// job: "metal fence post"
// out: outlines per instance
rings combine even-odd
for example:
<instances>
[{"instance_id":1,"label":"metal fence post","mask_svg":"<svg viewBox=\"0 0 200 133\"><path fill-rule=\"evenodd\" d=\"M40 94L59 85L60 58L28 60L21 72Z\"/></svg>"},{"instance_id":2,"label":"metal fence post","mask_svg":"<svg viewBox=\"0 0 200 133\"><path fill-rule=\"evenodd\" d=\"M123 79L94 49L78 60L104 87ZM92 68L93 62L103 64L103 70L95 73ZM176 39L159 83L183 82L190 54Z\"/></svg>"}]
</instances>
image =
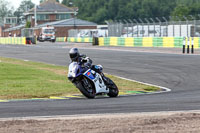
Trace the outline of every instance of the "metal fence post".
<instances>
[{"instance_id":1,"label":"metal fence post","mask_svg":"<svg viewBox=\"0 0 200 133\"><path fill-rule=\"evenodd\" d=\"M153 22L154 28L154 38L155 36L155 22L153 18L151 18L149 19Z\"/></svg>"},{"instance_id":2,"label":"metal fence post","mask_svg":"<svg viewBox=\"0 0 200 133\"><path fill-rule=\"evenodd\" d=\"M166 18L164 17L162 17L166 23L166 36L168 36L168 22Z\"/></svg>"},{"instance_id":3,"label":"metal fence post","mask_svg":"<svg viewBox=\"0 0 200 133\"><path fill-rule=\"evenodd\" d=\"M122 20L126 23L126 32L128 38L129 25L127 21L126 20Z\"/></svg>"},{"instance_id":4,"label":"metal fence post","mask_svg":"<svg viewBox=\"0 0 200 133\"><path fill-rule=\"evenodd\" d=\"M132 32L132 36L133 38L134 30L134 25L132 20L130 19L128 20L131 22Z\"/></svg>"},{"instance_id":5,"label":"metal fence post","mask_svg":"<svg viewBox=\"0 0 200 133\"><path fill-rule=\"evenodd\" d=\"M188 30L188 21L187 17L183 16L187 23L187 37L189 37Z\"/></svg>"},{"instance_id":6,"label":"metal fence post","mask_svg":"<svg viewBox=\"0 0 200 133\"><path fill-rule=\"evenodd\" d=\"M193 37L195 37L196 29L196 23L195 19L192 15L188 15L193 19L194 23L193 21L194 26L194 30L192 38Z\"/></svg>"},{"instance_id":7,"label":"metal fence post","mask_svg":"<svg viewBox=\"0 0 200 133\"><path fill-rule=\"evenodd\" d=\"M144 32L145 34L144 29L144 21L143 23L142 19L139 18L139 20L142 24L142 37L144 37Z\"/></svg>"},{"instance_id":8,"label":"metal fence post","mask_svg":"<svg viewBox=\"0 0 200 133\"><path fill-rule=\"evenodd\" d=\"M148 26L148 37L149 35L149 25L150 23L148 19L146 17L145 20L147 22Z\"/></svg>"},{"instance_id":9,"label":"metal fence post","mask_svg":"<svg viewBox=\"0 0 200 133\"><path fill-rule=\"evenodd\" d=\"M138 22L135 18L134 21L137 25L137 36L138 38L139 34Z\"/></svg>"},{"instance_id":10,"label":"metal fence post","mask_svg":"<svg viewBox=\"0 0 200 133\"><path fill-rule=\"evenodd\" d=\"M181 27L182 29L181 22L181 21L179 17L177 15L176 18L178 22L179 20L179 28L180 28L179 32L180 30L179 34L181 38L181 33L182 35L181 31L182 33Z\"/></svg>"},{"instance_id":11,"label":"metal fence post","mask_svg":"<svg viewBox=\"0 0 200 133\"><path fill-rule=\"evenodd\" d=\"M173 38L175 36L174 27L174 21L173 21L171 16L169 16L170 20L171 24L172 22L173 30Z\"/></svg>"},{"instance_id":12,"label":"metal fence post","mask_svg":"<svg viewBox=\"0 0 200 133\"><path fill-rule=\"evenodd\" d=\"M157 16L156 19L159 23L160 27L160 32L159 36L161 37L161 24L162 26L161 21Z\"/></svg>"}]
</instances>

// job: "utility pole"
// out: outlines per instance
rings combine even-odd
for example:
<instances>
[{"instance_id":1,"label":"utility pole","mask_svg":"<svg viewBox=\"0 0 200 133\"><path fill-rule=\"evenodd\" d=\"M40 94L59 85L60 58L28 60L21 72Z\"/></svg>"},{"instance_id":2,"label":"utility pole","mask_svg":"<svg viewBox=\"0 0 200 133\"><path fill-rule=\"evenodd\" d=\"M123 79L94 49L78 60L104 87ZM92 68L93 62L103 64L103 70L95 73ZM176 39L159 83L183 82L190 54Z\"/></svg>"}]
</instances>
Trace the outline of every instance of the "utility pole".
<instances>
[{"instance_id":1,"label":"utility pole","mask_svg":"<svg viewBox=\"0 0 200 133\"><path fill-rule=\"evenodd\" d=\"M35 4L34 16L35 18L35 28L37 25L37 5Z\"/></svg>"}]
</instances>

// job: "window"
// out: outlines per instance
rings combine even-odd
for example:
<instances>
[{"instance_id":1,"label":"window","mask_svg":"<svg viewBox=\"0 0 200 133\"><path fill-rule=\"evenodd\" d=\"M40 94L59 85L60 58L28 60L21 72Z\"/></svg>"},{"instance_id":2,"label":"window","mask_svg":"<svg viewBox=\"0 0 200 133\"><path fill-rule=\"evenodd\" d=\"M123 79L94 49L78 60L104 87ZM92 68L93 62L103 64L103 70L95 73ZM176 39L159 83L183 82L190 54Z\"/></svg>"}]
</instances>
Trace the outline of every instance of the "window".
<instances>
[{"instance_id":1,"label":"window","mask_svg":"<svg viewBox=\"0 0 200 133\"><path fill-rule=\"evenodd\" d=\"M56 17L57 20L62 20L71 18L71 15L69 14L57 14Z\"/></svg>"},{"instance_id":2,"label":"window","mask_svg":"<svg viewBox=\"0 0 200 133\"><path fill-rule=\"evenodd\" d=\"M17 22L17 18L15 17L6 17L4 20L5 23L8 24L16 24Z\"/></svg>"},{"instance_id":3,"label":"window","mask_svg":"<svg viewBox=\"0 0 200 133\"><path fill-rule=\"evenodd\" d=\"M31 21L31 17L32 17L30 14L27 18L28 21Z\"/></svg>"},{"instance_id":4,"label":"window","mask_svg":"<svg viewBox=\"0 0 200 133\"><path fill-rule=\"evenodd\" d=\"M11 23L9 18L6 19L6 24L10 24Z\"/></svg>"},{"instance_id":5,"label":"window","mask_svg":"<svg viewBox=\"0 0 200 133\"><path fill-rule=\"evenodd\" d=\"M49 15L45 14L38 14L37 16L37 20L49 20Z\"/></svg>"}]
</instances>

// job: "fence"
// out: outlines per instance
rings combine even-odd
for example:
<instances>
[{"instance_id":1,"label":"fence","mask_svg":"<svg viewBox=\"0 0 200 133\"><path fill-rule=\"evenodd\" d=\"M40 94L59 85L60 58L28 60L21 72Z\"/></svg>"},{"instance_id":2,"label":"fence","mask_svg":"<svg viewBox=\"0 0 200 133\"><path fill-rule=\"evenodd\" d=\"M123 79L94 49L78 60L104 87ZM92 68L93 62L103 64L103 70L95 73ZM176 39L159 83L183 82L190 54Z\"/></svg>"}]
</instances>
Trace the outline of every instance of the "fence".
<instances>
[{"instance_id":1,"label":"fence","mask_svg":"<svg viewBox=\"0 0 200 133\"><path fill-rule=\"evenodd\" d=\"M111 37L200 37L200 20L190 20L190 21L186 18L185 17L185 21L178 20L180 21L167 21L168 20L163 17L163 20L161 20L158 18L155 20L151 18L149 19L143 19L145 20L140 19L117 21L107 22L108 26L108 36ZM166 20L164 22L160 22L164 20Z\"/></svg>"}]
</instances>

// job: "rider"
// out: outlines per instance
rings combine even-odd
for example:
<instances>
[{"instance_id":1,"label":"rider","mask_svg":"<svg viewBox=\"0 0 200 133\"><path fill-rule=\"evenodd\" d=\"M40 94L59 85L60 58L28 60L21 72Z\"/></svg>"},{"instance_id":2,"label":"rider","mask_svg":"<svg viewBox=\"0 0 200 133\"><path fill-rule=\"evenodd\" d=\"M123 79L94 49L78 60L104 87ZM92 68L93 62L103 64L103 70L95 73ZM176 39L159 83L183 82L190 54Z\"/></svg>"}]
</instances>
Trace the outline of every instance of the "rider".
<instances>
[{"instance_id":1,"label":"rider","mask_svg":"<svg viewBox=\"0 0 200 133\"><path fill-rule=\"evenodd\" d=\"M107 80L102 71L103 71L103 67L100 65L92 65L92 60L88 57L85 56L87 55L81 55L79 52L78 48L71 48L69 52L69 55L72 62L78 62L78 64L84 66L82 67L86 68L86 71L89 67L90 68L100 74L101 74L102 77L105 82L105 84Z\"/></svg>"}]
</instances>

